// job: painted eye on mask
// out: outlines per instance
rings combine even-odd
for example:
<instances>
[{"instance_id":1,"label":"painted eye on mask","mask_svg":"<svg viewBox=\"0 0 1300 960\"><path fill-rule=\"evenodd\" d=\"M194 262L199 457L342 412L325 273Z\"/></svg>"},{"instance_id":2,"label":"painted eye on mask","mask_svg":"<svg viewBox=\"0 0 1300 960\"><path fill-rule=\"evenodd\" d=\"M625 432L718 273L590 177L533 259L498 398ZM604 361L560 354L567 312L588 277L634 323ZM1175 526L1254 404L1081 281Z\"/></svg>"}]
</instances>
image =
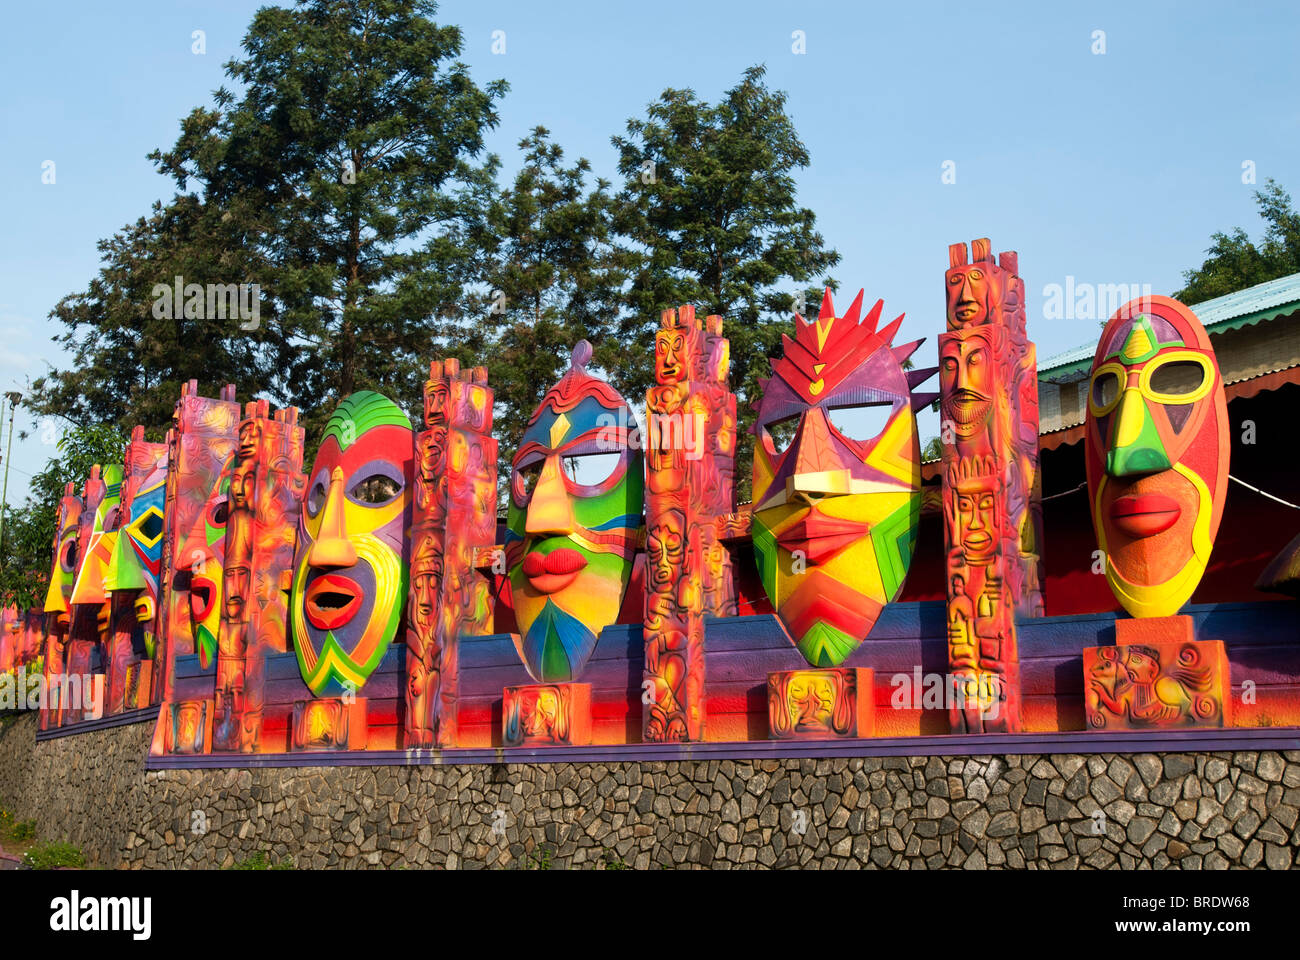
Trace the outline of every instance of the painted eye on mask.
<instances>
[{"instance_id":1,"label":"painted eye on mask","mask_svg":"<svg viewBox=\"0 0 1300 960\"><path fill-rule=\"evenodd\" d=\"M209 520L210 524L215 528L222 528L227 524L229 512L228 501L223 498L215 503L211 509Z\"/></svg>"},{"instance_id":2,"label":"painted eye on mask","mask_svg":"<svg viewBox=\"0 0 1300 960\"><path fill-rule=\"evenodd\" d=\"M884 430L888 423L893 410L893 403L877 403L842 406L830 408L826 411L830 423L845 438L864 443L876 439Z\"/></svg>"},{"instance_id":3,"label":"painted eye on mask","mask_svg":"<svg viewBox=\"0 0 1300 960\"><path fill-rule=\"evenodd\" d=\"M395 479L383 474L374 474L357 483L349 493L349 497L355 502L371 506L380 506L388 503L397 498L401 491L401 486Z\"/></svg>"},{"instance_id":4,"label":"painted eye on mask","mask_svg":"<svg viewBox=\"0 0 1300 960\"><path fill-rule=\"evenodd\" d=\"M608 480L620 463L621 454L616 452L604 452L561 456L561 462L564 473L571 485L582 486L596 486Z\"/></svg>"},{"instance_id":5,"label":"painted eye on mask","mask_svg":"<svg viewBox=\"0 0 1300 960\"><path fill-rule=\"evenodd\" d=\"M1117 364L1106 364L1097 370L1093 377L1089 388L1088 401L1093 415L1099 417L1110 413L1118 402L1126 371Z\"/></svg>"},{"instance_id":6,"label":"painted eye on mask","mask_svg":"<svg viewBox=\"0 0 1300 960\"><path fill-rule=\"evenodd\" d=\"M800 415L796 414L791 416L772 421L764 425L764 439L773 455L778 457L785 453L789 447L797 431L800 420Z\"/></svg>"},{"instance_id":7,"label":"painted eye on mask","mask_svg":"<svg viewBox=\"0 0 1300 960\"><path fill-rule=\"evenodd\" d=\"M1200 399L1208 393L1214 382L1213 370L1208 359L1201 354L1192 352L1176 352L1157 359L1143 369L1141 381L1144 394L1155 402L1171 404L1188 404Z\"/></svg>"},{"instance_id":8,"label":"painted eye on mask","mask_svg":"<svg viewBox=\"0 0 1300 960\"><path fill-rule=\"evenodd\" d=\"M542 471L544 464L543 460L538 459L521 466L516 470L514 483L516 495L523 500L531 496Z\"/></svg>"},{"instance_id":9,"label":"painted eye on mask","mask_svg":"<svg viewBox=\"0 0 1300 960\"><path fill-rule=\"evenodd\" d=\"M61 566L64 572L70 573L75 570L78 556L78 544L76 540L70 540L66 544L62 553L61 560Z\"/></svg>"},{"instance_id":10,"label":"painted eye on mask","mask_svg":"<svg viewBox=\"0 0 1300 960\"><path fill-rule=\"evenodd\" d=\"M307 512L310 517L315 517L321 510L325 502L327 491L325 483L321 480L318 480L309 491L305 501Z\"/></svg>"}]
</instances>

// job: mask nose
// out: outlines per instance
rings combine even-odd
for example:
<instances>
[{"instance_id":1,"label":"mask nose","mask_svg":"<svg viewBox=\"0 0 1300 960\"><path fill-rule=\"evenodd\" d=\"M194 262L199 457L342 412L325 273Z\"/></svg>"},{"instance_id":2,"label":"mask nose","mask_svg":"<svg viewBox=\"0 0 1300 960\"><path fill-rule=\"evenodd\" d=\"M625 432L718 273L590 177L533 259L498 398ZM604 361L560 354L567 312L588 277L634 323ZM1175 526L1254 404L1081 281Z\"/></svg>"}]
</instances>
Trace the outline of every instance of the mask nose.
<instances>
[{"instance_id":1,"label":"mask nose","mask_svg":"<svg viewBox=\"0 0 1300 960\"><path fill-rule=\"evenodd\" d=\"M794 457L794 469L787 481L787 493L793 496L800 495L807 499L847 494L850 472L842 467L835 448L826 414L820 407L807 410L789 453Z\"/></svg>"},{"instance_id":2,"label":"mask nose","mask_svg":"<svg viewBox=\"0 0 1300 960\"><path fill-rule=\"evenodd\" d=\"M1116 411L1107 458L1107 473L1114 477L1140 476L1169 469L1171 464L1139 388L1125 386Z\"/></svg>"},{"instance_id":3,"label":"mask nose","mask_svg":"<svg viewBox=\"0 0 1300 960\"><path fill-rule=\"evenodd\" d=\"M559 455L553 454L547 457L528 506L525 524L525 533L531 535L568 535L572 533L576 525L571 503L563 481Z\"/></svg>"},{"instance_id":4,"label":"mask nose","mask_svg":"<svg viewBox=\"0 0 1300 960\"><path fill-rule=\"evenodd\" d=\"M331 475L330 485L323 510L319 533L308 554L308 564L314 567L348 567L354 565L358 558L355 548L348 538L345 513L346 499L344 488L344 475L341 467L335 467Z\"/></svg>"}]
</instances>

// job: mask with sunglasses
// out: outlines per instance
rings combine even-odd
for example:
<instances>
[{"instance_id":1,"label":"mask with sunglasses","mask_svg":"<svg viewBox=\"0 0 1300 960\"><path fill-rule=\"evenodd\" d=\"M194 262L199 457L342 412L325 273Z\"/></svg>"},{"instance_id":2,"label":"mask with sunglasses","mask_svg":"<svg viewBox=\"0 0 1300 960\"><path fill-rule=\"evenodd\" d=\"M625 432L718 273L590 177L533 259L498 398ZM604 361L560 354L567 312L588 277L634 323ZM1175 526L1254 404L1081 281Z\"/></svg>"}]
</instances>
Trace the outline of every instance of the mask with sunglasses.
<instances>
[{"instance_id":1,"label":"mask with sunglasses","mask_svg":"<svg viewBox=\"0 0 1300 960\"><path fill-rule=\"evenodd\" d=\"M505 547L514 608L519 630L515 645L530 675L539 682L563 682L578 679L604 627L616 622L630 579L643 530L643 457L636 439L636 420L624 399L606 383L587 374L584 367L591 355L590 345L581 340L573 350L570 369L546 395L529 420L513 463Z\"/></svg>"},{"instance_id":2,"label":"mask with sunglasses","mask_svg":"<svg viewBox=\"0 0 1300 960\"><path fill-rule=\"evenodd\" d=\"M415 434L406 415L394 402L376 393L362 390L344 399L329 418L309 480L300 525L290 606L294 644L303 678L315 696L333 696L359 692L397 636L407 592L408 547L405 536L411 524Z\"/></svg>"},{"instance_id":3,"label":"mask with sunglasses","mask_svg":"<svg viewBox=\"0 0 1300 960\"><path fill-rule=\"evenodd\" d=\"M1155 296L1126 303L1106 324L1094 359L1087 400L1086 461L1091 510L1099 545L1106 558L1106 578L1122 606L1136 618L1174 615L1192 595L1204 572L1223 511L1229 465L1228 419L1222 377L1206 331L1192 311L1172 298Z\"/></svg>"}]
</instances>

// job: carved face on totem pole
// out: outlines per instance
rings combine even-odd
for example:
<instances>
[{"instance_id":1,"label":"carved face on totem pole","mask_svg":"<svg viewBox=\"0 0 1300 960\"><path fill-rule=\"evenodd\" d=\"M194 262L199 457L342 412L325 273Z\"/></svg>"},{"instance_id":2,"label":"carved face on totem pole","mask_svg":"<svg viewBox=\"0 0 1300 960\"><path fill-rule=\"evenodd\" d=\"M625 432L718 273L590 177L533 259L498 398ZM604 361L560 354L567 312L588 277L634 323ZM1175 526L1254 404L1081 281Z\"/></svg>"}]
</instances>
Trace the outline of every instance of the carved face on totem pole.
<instances>
[{"instance_id":1,"label":"carved face on totem pole","mask_svg":"<svg viewBox=\"0 0 1300 960\"><path fill-rule=\"evenodd\" d=\"M986 429L992 409L997 380L993 349L987 333L979 329L968 331L964 337L947 339L941 346L940 369L943 420L953 423L953 430L959 440L967 441Z\"/></svg>"},{"instance_id":2,"label":"carved face on totem pole","mask_svg":"<svg viewBox=\"0 0 1300 960\"><path fill-rule=\"evenodd\" d=\"M72 484L68 484L60 501L54 545L53 564L44 607L45 613L54 615L50 625L51 632L68 627L70 620L70 604L80 560L78 541L80 515L82 507L82 500L74 495Z\"/></svg>"},{"instance_id":3,"label":"carved face on totem pole","mask_svg":"<svg viewBox=\"0 0 1300 960\"><path fill-rule=\"evenodd\" d=\"M1174 615L1193 593L1205 569L1223 510L1229 464L1228 421L1222 379L1207 333L1192 311L1174 299L1156 296L1134 300L1120 308L1105 326L1094 360L1088 394L1086 432L1086 466L1094 527L1105 558L1108 583L1125 609L1136 618Z\"/></svg>"},{"instance_id":4,"label":"carved face on totem pole","mask_svg":"<svg viewBox=\"0 0 1300 960\"><path fill-rule=\"evenodd\" d=\"M309 477L299 533L290 606L294 644L303 678L314 694L324 696L360 690L398 634L407 593L407 535L411 522L415 438L408 417L389 398L364 390L344 399L330 418Z\"/></svg>"},{"instance_id":5,"label":"carved face on totem pole","mask_svg":"<svg viewBox=\"0 0 1300 960\"><path fill-rule=\"evenodd\" d=\"M109 627L110 603L105 580L116 546L120 508L120 497L123 472L119 465L111 464L103 470L104 495L96 507L84 558L72 592L71 603L89 605L96 609L97 623L101 634Z\"/></svg>"},{"instance_id":6,"label":"carved face on totem pole","mask_svg":"<svg viewBox=\"0 0 1300 960\"><path fill-rule=\"evenodd\" d=\"M533 678L542 682L572 681L580 675L602 630L616 621L630 579L643 527L643 455L628 438L637 429L634 415L622 397L606 383L585 373L591 347L583 340L574 348L570 369L546 395L530 419L513 462L506 548L513 603L520 634L517 642L521 658Z\"/></svg>"},{"instance_id":7,"label":"carved face on totem pole","mask_svg":"<svg viewBox=\"0 0 1300 960\"><path fill-rule=\"evenodd\" d=\"M903 317L877 332L883 302L878 302L860 323L861 291L845 315L836 317L829 289L815 323L796 316L796 338L784 337L784 356L772 362L774 376L765 381L757 419L753 477L753 544L764 588L801 653L813 667L839 666L867 635L884 605L898 595L910 562L920 508L920 456L914 409L933 400L933 395L912 395L911 388L933 374L934 369L905 372L900 364L922 341L897 347L891 343Z\"/></svg>"}]
</instances>

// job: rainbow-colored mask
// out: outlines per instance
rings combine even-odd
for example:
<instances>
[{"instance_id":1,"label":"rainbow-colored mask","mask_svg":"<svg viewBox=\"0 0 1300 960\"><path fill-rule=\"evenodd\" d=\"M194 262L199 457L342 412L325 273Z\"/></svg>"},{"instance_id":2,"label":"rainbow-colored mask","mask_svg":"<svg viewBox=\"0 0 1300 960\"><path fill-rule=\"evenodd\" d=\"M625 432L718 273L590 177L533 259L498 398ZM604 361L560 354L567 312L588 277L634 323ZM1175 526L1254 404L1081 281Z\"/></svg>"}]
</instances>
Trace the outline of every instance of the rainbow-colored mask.
<instances>
[{"instance_id":1,"label":"rainbow-colored mask","mask_svg":"<svg viewBox=\"0 0 1300 960\"><path fill-rule=\"evenodd\" d=\"M892 347L902 316L877 332L883 302L878 302L860 323L862 291L844 316L836 318L829 288L815 324L796 315L796 338L784 337L784 356L771 362L774 376L764 382L757 420L753 475L753 543L760 576L775 610L808 663L819 668L840 665L864 640L884 605L899 594L910 563L920 509L920 454L914 410L934 400L934 394L912 394L911 388L934 374L935 368L905 372L901 364L923 341Z\"/></svg>"},{"instance_id":2,"label":"rainbow-colored mask","mask_svg":"<svg viewBox=\"0 0 1300 960\"><path fill-rule=\"evenodd\" d=\"M520 634L515 641L520 657L533 678L540 682L566 682L579 677L603 629L617 620L643 533L644 457L634 441L635 417L623 398L606 383L585 373L591 347L583 340L573 350L570 369L546 395L530 419L513 462L505 546L514 608Z\"/></svg>"},{"instance_id":3,"label":"rainbow-colored mask","mask_svg":"<svg viewBox=\"0 0 1300 960\"><path fill-rule=\"evenodd\" d=\"M1153 296L1131 301L1119 309L1104 328L1094 359L1089 385L1086 426L1086 467L1094 529L1106 561L1106 578L1122 606L1136 618L1174 615L1193 594L1204 572L1223 511L1229 466L1229 429L1222 377L1205 329L1190 309L1169 297Z\"/></svg>"},{"instance_id":4,"label":"rainbow-colored mask","mask_svg":"<svg viewBox=\"0 0 1300 960\"><path fill-rule=\"evenodd\" d=\"M80 560L78 544L82 500L72 493L72 484L68 484L60 501L56 529L52 570L44 606L45 613L54 615L54 620L50 625L51 632L60 628L66 628L70 622L70 604Z\"/></svg>"},{"instance_id":5,"label":"rainbow-colored mask","mask_svg":"<svg viewBox=\"0 0 1300 960\"><path fill-rule=\"evenodd\" d=\"M311 472L301 518L290 607L294 642L303 679L317 697L359 691L397 636L407 592L408 534L411 522L415 436L407 416L389 398L364 390L344 399L329 419Z\"/></svg>"},{"instance_id":6,"label":"rainbow-colored mask","mask_svg":"<svg viewBox=\"0 0 1300 960\"><path fill-rule=\"evenodd\" d=\"M167 467L165 453L145 476L131 496L129 519L124 518L105 575L105 590L111 594L118 592L135 592L133 605L136 621L146 625L153 623L157 610L164 526L165 491ZM148 656L153 657L153 635L147 629L144 636Z\"/></svg>"},{"instance_id":7,"label":"rainbow-colored mask","mask_svg":"<svg viewBox=\"0 0 1300 960\"><path fill-rule=\"evenodd\" d=\"M86 551L71 596L71 604L86 604L96 608L98 625L101 633L108 628L110 608L106 577L116 547L120 506L120 498L123 473L120 465L112 464L104 468L102 478L105 485L105 492L95 512Z\"/></svg>"}]
</instances>

